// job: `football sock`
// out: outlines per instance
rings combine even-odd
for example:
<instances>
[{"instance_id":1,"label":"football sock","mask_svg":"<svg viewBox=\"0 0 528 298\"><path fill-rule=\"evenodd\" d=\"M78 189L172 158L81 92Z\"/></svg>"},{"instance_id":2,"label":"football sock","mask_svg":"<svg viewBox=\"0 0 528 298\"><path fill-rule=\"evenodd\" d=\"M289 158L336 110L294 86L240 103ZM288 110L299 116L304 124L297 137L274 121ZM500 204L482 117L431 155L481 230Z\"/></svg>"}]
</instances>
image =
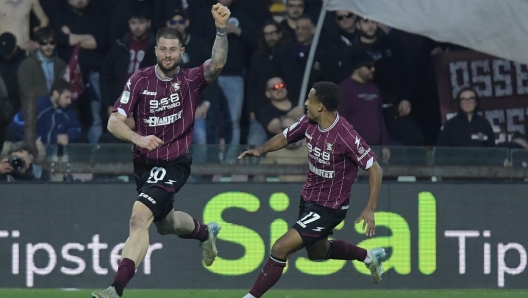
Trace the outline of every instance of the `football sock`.
<instances>
[{"instance_id":1,"label":"football sock","mask_svg":"<svg viewBox=\"0 0 528 298\"><path fill-rule=\"evenodd\" d=\"M135 262L127 258L123 258L120 263L116 274L114 278L114 283L111 285L115 287L117 293L121 298L124 289L135 274Z\"/></svg>"},{"instance_id":2,"label":"football sock","mask_svg":"<svg viewBox=\"0 0 528 298\"><path fill-rule=\"evenodd\" d=\"M330 259L349 260L355 260L364 261L367 256L367 250L364 249L352 244L345 242L341 240L329 240L330 246Z\"/></svg>"},{"instance_id":3,"label":"football sock","mask_svg":"<svg viewBox=\"0 0 528 298\"><path fill-rule=\"evenodd\" d=\"M280 278L286 265L286 260L279 259L271 255L262 270L253 286L249 292L250 296L245 297L260 297L276 283Z\"/></svg>"},{"instance_id":4,"label":"football sock","mask_svg":"<svg viewBox=\"0 0 528 298\"><path fill-rule=\"evenodd\" d=\"M209 235L208 230L208 226L204 224L202 224L195 219L193 217L194 225L194 229L192 233L188 235L183 235L177 236L183 239L196 239L202 242L208 239Z\"/></svg>"}]
</instances>

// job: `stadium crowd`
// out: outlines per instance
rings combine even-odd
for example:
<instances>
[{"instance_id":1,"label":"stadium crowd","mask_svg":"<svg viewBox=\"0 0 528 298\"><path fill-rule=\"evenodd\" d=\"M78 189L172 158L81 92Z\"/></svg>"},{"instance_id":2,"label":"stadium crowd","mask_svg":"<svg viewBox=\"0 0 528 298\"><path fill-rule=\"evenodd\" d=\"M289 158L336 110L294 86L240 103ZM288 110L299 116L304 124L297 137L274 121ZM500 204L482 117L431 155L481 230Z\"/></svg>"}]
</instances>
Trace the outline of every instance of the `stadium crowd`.
<instances>
[{"instance_id":1,"label":"stadium crowd","mask_svg":"<svg viewBox=\"0 0 528 298\"><path fill-rule=\"evenodd\" d=\"M166 26L177 28L184 36L186 50L179 65L184 68L200 66L210 55L215 33L210 13L214 0L17 0L0 2L0 145L4 143L4 152L9 152L10 144L29 139L41 144L98 143L121 142L105 129L111 109L130 76L139 69L156 63L154 52L156 30ZM432 61L434 56L443 51L465 50L458 46L436 42L428 38L391 28L347 11L327 12L310 73L306 92L316 81L330 81L339 85L344 97L338 113L348 120L370 145L382 146L382 157L386 162L390 157L389 145L422 146L427 145L481 147L496 146L490 123L478 114L478 95L472 88L463 89L455 100L459 101L459 114L445 123L445 129L441 130L441 119ZM193 142L199 145L227 144L224 154L207 154L207 146L197 146L194 155L195 162L209 161L235 163L240 144L257 146L297 121L304 114L302 81L322 4L320 0L251 0L217 0L232 11L227 28L229 47L227 63L216 81L205 90L196 112ZM516 135L511 142L501 146L528 148L525 135Z\"/></svg>"}]
</instances>

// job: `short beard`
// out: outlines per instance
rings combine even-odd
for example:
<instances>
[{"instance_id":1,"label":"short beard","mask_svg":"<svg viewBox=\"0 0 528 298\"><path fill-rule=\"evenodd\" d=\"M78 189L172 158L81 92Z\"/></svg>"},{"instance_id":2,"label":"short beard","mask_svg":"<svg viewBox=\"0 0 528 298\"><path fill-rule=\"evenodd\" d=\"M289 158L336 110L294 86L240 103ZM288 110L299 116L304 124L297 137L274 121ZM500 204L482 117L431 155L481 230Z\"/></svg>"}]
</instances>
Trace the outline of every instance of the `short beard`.
<instances>
[{"instance_id":1,"label":"short beard","mask_svg":"<svg viewBox=\"0 0 528 298\"><path fill-rule=\"evenodd\" d=\"M179 65L179 63L175 62L173 66L168 68L163 66L163 62L162 60L158 60L157 63L158 66L161 71L166 74L175 70Z\"/></svg>"},{"instance_id":2,"label":"short beard","mask_svg":"<svg viewBox=\"0 0 528 298\"><path fill-rule=\"evenodd\" d=\"M376 32L372 35L371 36L362 31L360 31L360 35L365 38L369 40L375 40L377 38L377 34L376 33L378 32Z\"/></svg>"}]
</instances>

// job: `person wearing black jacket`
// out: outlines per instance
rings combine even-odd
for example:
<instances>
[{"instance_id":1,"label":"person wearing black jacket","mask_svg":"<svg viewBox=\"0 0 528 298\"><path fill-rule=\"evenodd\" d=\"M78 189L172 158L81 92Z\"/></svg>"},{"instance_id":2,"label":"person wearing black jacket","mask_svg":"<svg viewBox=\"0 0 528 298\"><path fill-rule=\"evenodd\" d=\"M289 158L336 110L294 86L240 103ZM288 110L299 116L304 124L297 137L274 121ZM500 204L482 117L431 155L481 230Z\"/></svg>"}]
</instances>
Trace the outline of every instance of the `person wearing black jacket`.
<instances>
[{"instance_id":1,"label":"person wearing black jacket","mask_svg":"<svg viewBox=\"0 0 528 298\"><path fill-rule=\"evenodd\" d=\"M80 43L80 50L78 56L78 61L84 82L87 87L82 95L76 103L79 107L81 121L89 126L87 134L87 138L90 143L94 144L98 143L103 131L101 115L101 107L102 109L100 84L99 86L100 71L109 43L107 36L108 29L104 17L91 6L89 0L68 0L69 8L57 15L56 21L54 24L56 30L57 46L60 57L67 62L71 59L74 53L76 46Z\"/></svg>"},{"instance_id":2,"label":"person wearing black jacket","mask_svg":"<svg viewBox=\"0 0 528 298\"><path fill-rule=\"evenodd\" d=\"M139 69L157 64L154 49L156 42L155 36L149 30L151 23L151 13L148 7L142 7L138 5L136 9L132 10L128 20L129 32L120 39L116 40L108 53L101 69L100 83L104 109L106 118L110 116L112 107L120 94L129 77ZM105 133L100 142L120 142L111 134Z\"/></svg>"},{"instance_id":3,"label":"person wearing black jacket","mask_svg":"<svg viewBox=\"0 0 528 298\"><path fill-rule=\"evenodd\" d=\"M457 115L445 123L443 129L440 133L437 145L440 146L463 147L491 147L495 146L495 137L491 125L487 119L477 114L478 97L474 89L469 87L465 87L459 92L457 98L459 105L459 111Z\"/></svg>"},{"instance_id":4,"label":"person wearing black jacket","mask_svg":"<svg viewBox=\"0 0 528 298\"><path fill-rule=\"evenodd\" d=\"M241 131L240 123L244 101L244 76L251 54L257 45L257 41L256 26L249 14L244 8L243 0L219 0L218 2L230 9L231 15L228 21L226 29L228 40L228 54L226 63L221 73L217 79L219 88L222 92L222 97L227 102L221 106L228 108L222 112L229 115L223 119L228 119L226 127L231 128L227 131L226 138L226 143L229 144L225 157L225 161L229 163L233 163L237 162ZM200 26L195 26L195 31L191 34L201 37L209 44L211 49L215 38L216 32L213 24L214 20L207 16L210 14L210 8L204 8L196 19L200 21Z\"/></svg>"}]
</instances>

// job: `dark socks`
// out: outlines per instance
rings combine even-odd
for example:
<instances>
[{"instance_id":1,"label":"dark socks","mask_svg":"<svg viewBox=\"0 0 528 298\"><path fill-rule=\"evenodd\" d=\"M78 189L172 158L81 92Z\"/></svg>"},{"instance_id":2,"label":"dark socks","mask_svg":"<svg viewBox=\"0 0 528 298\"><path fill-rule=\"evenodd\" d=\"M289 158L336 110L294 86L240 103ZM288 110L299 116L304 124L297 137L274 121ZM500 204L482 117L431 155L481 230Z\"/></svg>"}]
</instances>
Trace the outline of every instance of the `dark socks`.
<instances>
[{"instance_id":1,"label":"dark socks","mask_svg":"<svg viewBox=\"0 0 528 298\"><path fill-rule=\"evenodd\" d=\"M258 277L255 283L251 289L249 293L256 297L260 297L276 283L280 278L286 265L286 260L279 259L272 256L271 255Z\"/></svg>"},{"instance_id":2,"label":"dark socks","mask_svg":"<svg viewBox=\"0 0 528 298\"><path fill-rule=\"evenodd\" d=\"M114 278L114 283L111 285L115 287L117 293L121 298L124 289L135 274L135 262L127 258L123 258L120 263L118 270Z\"/></svg>"},{"instance_id":3,"label":"dark socks","mask_svg":"<svg viewBox=\"0 0 528 298\"><path fill-rule=\"evenodd\" d=\"M341 240L333 240L329 241L330 244L329 259L350 260L355 260L364 261L367 255L367 250L364 249L352 244L345 242Z\"/></svg>"},{"instance_id":4,"label":"dark socks","mask_svg":"<svg viewBox=\"0 0 528 298\"><path fill-rule=\"evenodd\" d=\"M183 235L177 236L183 239L196 239L202 242L208 239L209 235L207 225L203 224L202 224L195 219L193 217L193 219L195 225L194 230L191 234L187 235Z\"/></svg>"}]
</instances>

